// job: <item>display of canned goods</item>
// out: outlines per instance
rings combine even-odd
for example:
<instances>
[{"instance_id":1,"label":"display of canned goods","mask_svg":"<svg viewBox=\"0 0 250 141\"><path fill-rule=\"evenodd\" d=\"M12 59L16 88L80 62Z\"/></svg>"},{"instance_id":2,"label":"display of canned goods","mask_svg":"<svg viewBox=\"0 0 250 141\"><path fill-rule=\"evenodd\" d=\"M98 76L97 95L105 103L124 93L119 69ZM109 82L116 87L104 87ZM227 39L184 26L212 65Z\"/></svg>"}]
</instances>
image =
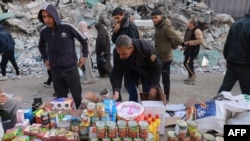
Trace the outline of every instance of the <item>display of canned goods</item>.
<instances>
[{"instance_id":1,"label":"display of canned goods","mask_svg":"<svg viewBox=\"0 0 250 141\"><path fill-rule=\"evenodd\" d=\"M105 122L101 121L97 121L96 124L96 130L97 138L105 138L106 136L106 126Z\"/></svg>"},{"instance_id":2,"label":"display of canned goods","mask_svg":"<svg viewBox=\"0 0 250 141\"><path fill-rule=\"evenodd\" d=\"M105 104L101 102L98 102L96 105L96 110L97 116L102 117L105 115Z\"/></svg>"},{"instance_id":3,"label":"display of canned goods","mask_svg":"<svg viewBox=\"0 0 250 141\"><path fill-rule=\"evenodd\" d=\"M119 120L117 121L118 135L119 137L123 138L127 136L127 124L125 120Z\"/></svg>"}]
</instances>

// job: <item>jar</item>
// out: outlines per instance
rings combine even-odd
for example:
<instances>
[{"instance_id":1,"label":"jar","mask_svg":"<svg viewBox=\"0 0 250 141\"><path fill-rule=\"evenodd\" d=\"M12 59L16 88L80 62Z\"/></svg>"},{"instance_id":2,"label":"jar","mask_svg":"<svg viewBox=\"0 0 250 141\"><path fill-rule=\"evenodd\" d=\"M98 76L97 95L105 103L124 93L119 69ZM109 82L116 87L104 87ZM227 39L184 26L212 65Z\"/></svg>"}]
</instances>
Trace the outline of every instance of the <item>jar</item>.
<instances>
[{"instance_id":1,"label":"jar","mask_svg":"<svg viewBox=\"0 0 250 141\"><path fill-rule=\"evenodd\" d=\"M87 105L87 116L89 117L93 117L95 114L95 110L96 104L92 102L89 102Z\"/></svg>"},{"instance_id":2,"label":"jar","mask_svg":"<svg viewBox=\"0 0 250 141\"><path fill-rule=\"evenodd\" d=\"M147 121L140 121L139 124L139 134L140 138L144 138L143 139L147 138L148 134L148 126L149 126Z\"/></svg>"},{"instance_id":3,"label":"jar","mask_svg":"<svg viewBox=\"0 0 250 141\"><path fill-rule=\"evenodd\" d=\"M107 134L108 138L115 138L116 136L116 122L112 121L108 121L106 122L107 126Z\"/></svg>"},{"instance_id":4,"label":"jar","mask_svg":"<svg viewBox=\"0 0 250 141\"><path fill-rule=\"evenodd\" d=\"M127 136L127 124L125 120L118 120L117 122L118 132L118 136L121 138L123 138Z\"/></svg>"},{"instance_id":5,"label":"jar","mask_svg":"<svg viewBox=\"0 0 250 141\"><path fill-rule=\"evenodd\" d=\"M96 130L97 138L105 138L106 136L106 130L105 127L106 129L105 125L106 127L105 122L101 121L97 121L96 124Z\"/></svg>"},{"instance_id":6,"label":"jar","mask_svg":"<svg viewBox=\"0 0 250 141\"><path fill-rule=\"evenodd\" d=\"M105 115L105 104L101 102L98 102L96 105L96 110L97 116L102 117Z\"/></svg>"},{"instance_id":7,"label":"jar","mask_svg":"<svg viewBox=\"0 0 250 141\"><path fill-rule=\"evenodd\" d=\"M188 129L187 130L187 134L190 136L192 136L197 132L198 124L197 122L192 120L188 120L187 123Z\"/></svg>"},{"instance_id":8,"label":"jar","mask_svg":"<svg viewBox=\"0 0 250 141\"><path fill-rule=\"evenodd\" d=\"M136 121L132 120L128 122L128 137L132 138L136 138L137 137L138 129L138 123Z\"/></svg>"}]
</instances>

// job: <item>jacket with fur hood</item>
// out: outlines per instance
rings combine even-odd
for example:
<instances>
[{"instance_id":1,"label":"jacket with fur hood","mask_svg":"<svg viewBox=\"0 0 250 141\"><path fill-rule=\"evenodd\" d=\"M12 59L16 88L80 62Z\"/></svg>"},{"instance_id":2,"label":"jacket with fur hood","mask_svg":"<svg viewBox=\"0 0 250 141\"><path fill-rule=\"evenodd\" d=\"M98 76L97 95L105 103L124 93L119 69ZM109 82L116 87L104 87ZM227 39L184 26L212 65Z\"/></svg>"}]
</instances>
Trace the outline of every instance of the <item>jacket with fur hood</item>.
<instances>
[{"instance_id":1,"label":"jacket with fur hood","mask_svg":"<svg viewBox=\"0 0 250 141\"><path fill-rule=\"evenodd\" d=\"M54 19L56 26L55 28L51 28L46 26L40 30L40 38L38 47L41 54L42 58L44 61L49 60L49 62L51 69L55 72L63 72L70 71L77 68L77 62L78 60L75 47L75 40L73 39L77 39L81 44L83 57L87 57L88 55L88 47L87 38L78 31L73 25L65 23L62 23L56 8L52 5L51 4L47 4L39 11L38 16L38 18L41 22L45 24L43 20L42 13L45 10L51 14L51 15Z\"/></svg>"}]
</instances>

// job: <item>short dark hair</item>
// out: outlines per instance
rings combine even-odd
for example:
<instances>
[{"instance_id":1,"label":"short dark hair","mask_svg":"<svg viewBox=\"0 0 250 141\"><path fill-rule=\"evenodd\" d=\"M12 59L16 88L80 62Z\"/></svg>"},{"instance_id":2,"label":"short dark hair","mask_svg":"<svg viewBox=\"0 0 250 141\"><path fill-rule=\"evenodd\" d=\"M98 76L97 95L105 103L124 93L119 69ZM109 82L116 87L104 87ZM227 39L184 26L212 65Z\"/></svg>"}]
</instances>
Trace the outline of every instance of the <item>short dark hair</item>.
<instances>
[{"instance_id":1,"label":"short dark hair","mask_svg":"<svg viewBox=\"0 0 250 141\"><path fill-rule=\"evenodd\" d=\"M125 35L121 35L117 38L116 43L116 48L118 48L122 46L124 46L128 48L131 47L132 43L133 45L132 40L129 36Z\"/></svg>"},{"instance_id":2,"label":"short dark hair","mask_svg":"<svg viewBox=\"0 0 250 141\"><path fill-rule=\"evenodd\" d=\"M196 18L190 18L190 23L194 25L195 26L199 25L198 24L198 22Z\"/></svg>"},{"instance_id":3,"label":"short dark hair","mask_svg":"<svg viewBox=\"0 0 250 141\"><path fill-rule=\"evenodd\" d=\"M122 8L118 7L114 9L112 13L112 16L119 15L123 15L125 12Z\"/></svg>"},{"instance_id":4,"label":"short dark hair","mask_svg":"<svg viewBox=\"0 0 250 141\"><path fill-rule=\"evenodd\" d=\"M162 15L162 11L158 9L154 10L151 14L151 17L157 15Z\"/></svg>"}]
</instances>

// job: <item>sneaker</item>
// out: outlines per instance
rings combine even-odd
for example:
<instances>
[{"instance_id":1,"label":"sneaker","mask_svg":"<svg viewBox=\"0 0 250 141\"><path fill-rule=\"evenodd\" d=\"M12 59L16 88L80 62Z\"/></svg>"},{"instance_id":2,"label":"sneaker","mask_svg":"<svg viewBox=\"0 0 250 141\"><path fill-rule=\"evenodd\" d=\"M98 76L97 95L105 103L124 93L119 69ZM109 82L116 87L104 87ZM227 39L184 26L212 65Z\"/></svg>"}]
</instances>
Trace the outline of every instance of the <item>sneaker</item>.
<instances>
[{"instance_id":1,"label":"sneaker","mask_svg":"<svg viewBox=\"0 0 250 141\"><path fill-rule=\"evenodd\" d=\"M42 83L44 84L44 87L49 87L50 88L51 87L50 84L49 84L46 82Z\"/></svg>"},{"instance_id":2,"label":"sneaker","mask_svg":"<svg viewBox=\"0 0 250 141\"><path fill-rule=\"evenodd\" d=\"M191 81L190 79L189 81L185 81L184 84L191 85L195 85L195 84L194 80Z\"/></svg>"},{"instance_id":3,"label":"sneaker","mask_svg":"<svg viewBox=\"0 0 250 141\"><path fill-rule=\"evenodd\" d=\"M4 81L7 80L7 76L1 76L0 79L0 81Z\"/></svg>"},{"instance_id":4,"label":"sneaker","mask_svg":"<svg viewBox=\"0 0 250 141\"><path fill-rule=\"evenodd\" d=\"M194 81L196 78L196 76L193 76L189 77L190 78L183 80L186 81Z\"/></svg>"},{"instance_id":5,"label":"sneaker","mask_svg":"<svg viewBox=\"0 0 250 141\"><path fill-rule=\"evenodd\" d=\"M13 80L20 79L21 79L21 76L19 75L17 75L12 78Z\"/></svg>"}]
</instances>

